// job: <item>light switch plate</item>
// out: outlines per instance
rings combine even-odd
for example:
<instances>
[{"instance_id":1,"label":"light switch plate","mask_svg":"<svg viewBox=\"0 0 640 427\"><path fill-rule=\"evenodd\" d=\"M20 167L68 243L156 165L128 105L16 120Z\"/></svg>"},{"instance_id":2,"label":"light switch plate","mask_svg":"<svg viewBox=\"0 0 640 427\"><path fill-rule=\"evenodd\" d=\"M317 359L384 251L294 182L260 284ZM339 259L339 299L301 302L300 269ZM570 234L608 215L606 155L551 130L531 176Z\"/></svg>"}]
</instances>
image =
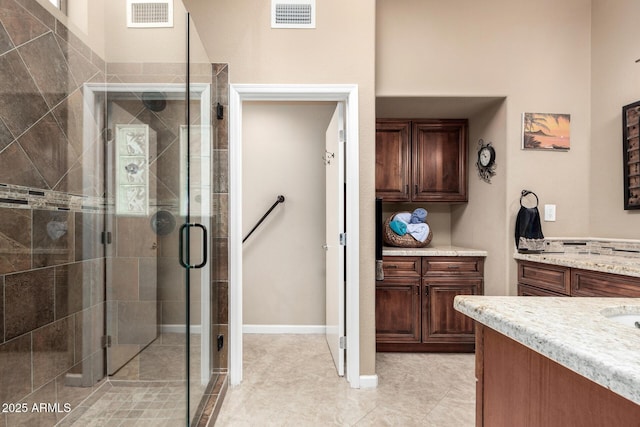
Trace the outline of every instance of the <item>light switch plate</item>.
<instances>
[{"instance_id":1,"label":"light switch plate","mask_svg":"<svg viewBox=\"0 0 640 427\"><path fill-rule=\"evenodd\" d=\"M549 222L556 221L556 205L554 204L545 204L544 207L544 221L545 221Z\"/></svg>"}]
</instances>

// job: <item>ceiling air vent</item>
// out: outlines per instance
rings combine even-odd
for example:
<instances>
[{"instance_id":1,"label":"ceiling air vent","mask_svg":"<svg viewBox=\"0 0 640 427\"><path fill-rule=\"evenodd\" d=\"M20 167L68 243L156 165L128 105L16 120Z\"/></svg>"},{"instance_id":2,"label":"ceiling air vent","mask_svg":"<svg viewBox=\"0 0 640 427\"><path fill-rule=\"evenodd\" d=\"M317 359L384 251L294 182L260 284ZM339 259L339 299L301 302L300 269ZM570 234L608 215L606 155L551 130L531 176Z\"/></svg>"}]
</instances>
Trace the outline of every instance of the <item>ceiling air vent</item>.
<instances>
[{"instance_id":1,"label":"ceiling air vent","mask_svg":"<svg viewBox=\"0 0 640 427\"><path fill-rule=\"evenodd\" d=\"M272 0L271 28L315 28L315 0Z\"/></svg>"},{"instance_id":2,"label":"ceiling air vent","mask_svg":"<svg viewBox=\"0 0 640 427\"><path fill-rule=\"evenodd\" d=\"M127 0L127 26L131 28L148 28L173 27L173 0Z\"/></svg>"}]
</instances>

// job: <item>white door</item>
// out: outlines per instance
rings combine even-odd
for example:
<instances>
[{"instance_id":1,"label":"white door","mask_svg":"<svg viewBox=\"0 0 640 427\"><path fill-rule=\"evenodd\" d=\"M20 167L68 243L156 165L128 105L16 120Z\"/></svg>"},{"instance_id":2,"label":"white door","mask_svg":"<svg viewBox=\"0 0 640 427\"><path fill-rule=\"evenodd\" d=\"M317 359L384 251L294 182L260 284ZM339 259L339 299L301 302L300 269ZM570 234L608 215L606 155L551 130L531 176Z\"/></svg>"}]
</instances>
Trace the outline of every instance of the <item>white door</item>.
<instances>
[{"instance_id":1,"label":"white door","mask_svg":"<svg viewBox=\"0 0 640 427\"><path fill-rule=\"evenodd\" d=\"M344 207L345 200L344 195L344 104L339 102L333 115L326 132L326 151L324 156L326 169L326 237L325 244L326 270L326 338L339 376L344 376L345 354L344 348L345 334L345 318L344 289L345 284L344 265L345 246L341 239L345 232Z\"/></svg>"}]
</instances>

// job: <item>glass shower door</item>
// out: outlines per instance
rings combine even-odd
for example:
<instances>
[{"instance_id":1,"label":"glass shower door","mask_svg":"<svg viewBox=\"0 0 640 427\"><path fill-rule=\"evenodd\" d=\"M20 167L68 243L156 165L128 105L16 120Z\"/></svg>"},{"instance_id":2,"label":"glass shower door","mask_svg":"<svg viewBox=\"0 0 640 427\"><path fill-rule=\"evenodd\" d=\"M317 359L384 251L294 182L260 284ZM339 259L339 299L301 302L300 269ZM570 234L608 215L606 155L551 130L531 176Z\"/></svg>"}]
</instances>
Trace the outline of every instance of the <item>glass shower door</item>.
<instances>
[{"instance_id":1,"label":"glass shower door","mask_svg":"<svg viewBox=\"0 0 640 427\"><path fill-rule=\"evenodd\" d=\"M175 18L171 27L128 28L124 1L66 1L68 14L52 7L49 0L5 0L0 5L0 70L0 341L0 401L12 405L0 414L0 426L105 425L188 425L197 420L207 385L212 381L209 238L211 160L211 65L180 1L172 2Z\"/></svg>"},{"instance_id":2,"label":"glass shower door","mask_svg":"<svg viewBox=\"0 0 640 427\"><path fill-rule=\"evenodd\" d=\"M210 355L209 241L210 201L210 104L211 63L207 73L195 74L191 64L143 63L140 68L143 73L129 82L108 84L105 93L107 182L110 213L107 219L107 303L107 371L112 384L139 388L139 392L157 396L150 405L157 407L158 422L169 420L179 425L191 422L199 416L198 409L211 376ZM191 30L188 40L194 40Z\"/></svg>"}]
</instances>

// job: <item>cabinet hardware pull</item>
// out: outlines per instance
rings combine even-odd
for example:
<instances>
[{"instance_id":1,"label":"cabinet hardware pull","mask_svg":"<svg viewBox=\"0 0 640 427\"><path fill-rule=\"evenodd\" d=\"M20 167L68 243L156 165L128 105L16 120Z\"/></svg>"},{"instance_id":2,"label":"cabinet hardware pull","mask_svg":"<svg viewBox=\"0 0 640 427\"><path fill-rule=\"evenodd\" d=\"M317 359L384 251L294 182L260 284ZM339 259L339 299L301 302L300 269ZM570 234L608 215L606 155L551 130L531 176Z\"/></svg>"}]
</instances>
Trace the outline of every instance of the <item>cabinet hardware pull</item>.
<instances>
[{"instance_id":1,"label":"cabinet hardware pull","mask_svg":"<svg viewBox=\"0 0 640 427\"><path fill-rule=\"evenodd\" d=\"M415 189L415 193L413 194L418 195L418 186L416 183L414 189Z\"/></svg>"},{"instance_id":2,"label":"cabinet hardware pull","mask_svg":"<svg viewBox=\"0 0 640 427\"><path fill-rule=\"evenodd\" d=\"M458 269L461 267L457 266L450 265L449 267L448 265L448 269Z\"/></svg>"},{"instance_id":3,"label":"cabinet hardware pull","mask_svg":"<svg viewBox=\"0 0 640 427\"><path fill-rule=\"evenodd\" d=\"M394 264L390 264L385 267L387 268L398 268L398 266Z\"/></svg>"}]
</instances>

